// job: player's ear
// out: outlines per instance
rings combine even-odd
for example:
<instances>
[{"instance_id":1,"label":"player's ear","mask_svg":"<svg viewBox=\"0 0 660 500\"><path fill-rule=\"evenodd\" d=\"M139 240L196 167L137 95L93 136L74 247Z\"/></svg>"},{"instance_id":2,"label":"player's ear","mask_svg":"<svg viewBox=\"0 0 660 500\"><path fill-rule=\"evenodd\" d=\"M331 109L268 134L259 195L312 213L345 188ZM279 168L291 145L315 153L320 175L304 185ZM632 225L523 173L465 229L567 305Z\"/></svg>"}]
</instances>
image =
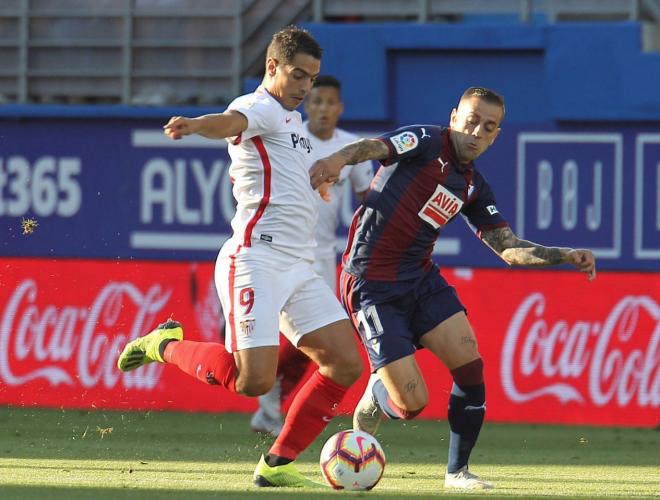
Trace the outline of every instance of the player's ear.
<instances>
[{"instance_id":1,"label":"player's ear","mask_svg":"<svg viewBox=\"0 0 660 500\"><path fill-rule=\"evenodd\" d=\"M344 111L344 105L343 101L340 100L339 103L339 115L340 117L343 113Z\"/></svg>"},{"instance_id":2,"label":"player's ear","mask_svg":"<svg viewBox=\"0 0 660 500\"><path fill-rule=\"evenodd\" d=\"M272 58L268 58L266 62L266 74L270 77L274 77L276 73L277 65L278 67L278 62L276 59Z\"/></svg>"},{"instance_id":3,"label":"player's ear","mask_svg":"<svg viewBox=\"0 0 660 500\"><path fill-rule=\"evenodd\" d=\"M457 112L457 108L453 108L450 115L450 127L453 127L456 121Z\"/></svg>"}]
</instances>

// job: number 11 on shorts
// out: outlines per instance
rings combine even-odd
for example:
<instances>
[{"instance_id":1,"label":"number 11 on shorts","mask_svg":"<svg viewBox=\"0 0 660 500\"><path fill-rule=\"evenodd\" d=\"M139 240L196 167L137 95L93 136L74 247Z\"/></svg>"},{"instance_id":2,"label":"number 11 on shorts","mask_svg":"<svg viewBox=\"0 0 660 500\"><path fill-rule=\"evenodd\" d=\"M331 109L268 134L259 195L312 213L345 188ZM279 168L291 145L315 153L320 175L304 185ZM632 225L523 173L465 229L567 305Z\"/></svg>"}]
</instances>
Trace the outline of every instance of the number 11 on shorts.
<instances>
[{"instance_id":1,"label":"number 11 on shorts","mask_svg":"<svg viewBox=\"0 0 660 500\"><path fill-rule=\"evenodd\" d=\"M383 332L382 324L378 316L378 313L375 305L372 305L360 310L357 314L358 323L363 327L367 341L380 336Z\"/></svg>"}]
</instances>

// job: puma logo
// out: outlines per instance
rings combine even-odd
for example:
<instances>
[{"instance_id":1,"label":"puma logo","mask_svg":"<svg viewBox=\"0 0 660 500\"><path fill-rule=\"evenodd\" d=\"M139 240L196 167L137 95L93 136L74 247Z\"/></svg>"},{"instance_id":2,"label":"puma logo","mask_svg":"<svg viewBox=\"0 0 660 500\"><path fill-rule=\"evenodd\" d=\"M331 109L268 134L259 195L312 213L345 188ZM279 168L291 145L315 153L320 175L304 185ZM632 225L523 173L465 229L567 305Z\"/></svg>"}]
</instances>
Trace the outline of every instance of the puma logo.
<instances>
[{"instance_id":1,"label":"puma logo","mask_svg":"<svg viewBox=\"0 0 660 500\"><path fill-rule=\"evenodd\" d=\"M421 137L422 139L426 137L430 138L431 137L428 133L427 135L424 127L421 128L422 132L422 136Z\"/></svg>"},{"instance_id":2,"label":"puma logo","mask_svg":"<svg viewBox=\"0 0 660 500\"><path fill-rule=\"evenodd\" d=\"M449 162L444 161L441 157L436 158L441 165L441 173L444 173L444 169L449 165Z\"/></svg>"}]
</instances>

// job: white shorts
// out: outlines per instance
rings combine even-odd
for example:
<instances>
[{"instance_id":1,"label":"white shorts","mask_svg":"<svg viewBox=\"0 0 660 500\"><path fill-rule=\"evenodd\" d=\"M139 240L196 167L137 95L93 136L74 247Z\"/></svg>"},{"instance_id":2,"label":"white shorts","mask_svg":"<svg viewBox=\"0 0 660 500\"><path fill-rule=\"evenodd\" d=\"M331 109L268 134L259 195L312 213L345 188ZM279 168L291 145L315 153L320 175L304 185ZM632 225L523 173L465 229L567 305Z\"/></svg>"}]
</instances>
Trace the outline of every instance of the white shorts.
<instances>
[{"instance_id":1,"label":"white shorts","mask_svg":"<svg viewBox=\"0 0 660 500\"><path fill-rule=\"evenodd\" d=\"M323 278L326 283L335 294L337 293L337 261L334 255L328 258L322 258L316 257L313 266L314 270Z\"/></svg>"},{"instance_id":2,"label":"white shorts","mask_svg":"<svg viewBox=\"0 0 660 500\"><path fill-rule=\"evenodd\" d=\"M250 247L245 247L230 239L223 246L216 261L215 280L226 321L225 336L225 346L229 352L263 346L275 346L279 344L280 331L296 346L304 335L334 322L348 318L335 294L314 270L311 262L285 254L257 241Z\"/></svg>"}]
</instances>

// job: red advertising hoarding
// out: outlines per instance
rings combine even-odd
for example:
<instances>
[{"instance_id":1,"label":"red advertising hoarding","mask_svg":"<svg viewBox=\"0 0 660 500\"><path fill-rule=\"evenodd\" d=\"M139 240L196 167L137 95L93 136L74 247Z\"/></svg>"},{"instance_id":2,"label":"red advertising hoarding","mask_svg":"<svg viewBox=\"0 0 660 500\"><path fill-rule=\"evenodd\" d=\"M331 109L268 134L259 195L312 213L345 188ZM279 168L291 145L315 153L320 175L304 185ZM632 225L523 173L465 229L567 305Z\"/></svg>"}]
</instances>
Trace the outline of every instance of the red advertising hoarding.
<instances>
[{"instance_id":1,"label":"red advertising hoarding","mask_svg":"<svg viewBox=\"0 0 660 500\"><path fill-rule=\"evenodd\" d=\"M155 363L124 375L116 369L116 357L126 340L146 332L171 315L183 323L187 339L210 341L219 340L222 320L212 281L212 264L204 263L23 259L1 259L0 264L0 404L79 408L166 409L212 411L252 411L257 403L215 386L205 385L173 368ZM605 425L654 426L660 424L660 273L599 273L597 281L589 283L581 273L567 271L495 270L448 269L443 274L456 286L478 339L486 371L488 420L506 422L573 423ZM446 369L424 350L417 355L427 380L431 399L421 418L444 418L451 381ZM366 382L366 374L350 392L341 410L350 413Z\"/></svg>"}]
</instances>

